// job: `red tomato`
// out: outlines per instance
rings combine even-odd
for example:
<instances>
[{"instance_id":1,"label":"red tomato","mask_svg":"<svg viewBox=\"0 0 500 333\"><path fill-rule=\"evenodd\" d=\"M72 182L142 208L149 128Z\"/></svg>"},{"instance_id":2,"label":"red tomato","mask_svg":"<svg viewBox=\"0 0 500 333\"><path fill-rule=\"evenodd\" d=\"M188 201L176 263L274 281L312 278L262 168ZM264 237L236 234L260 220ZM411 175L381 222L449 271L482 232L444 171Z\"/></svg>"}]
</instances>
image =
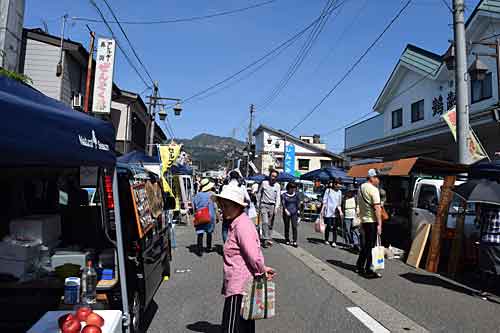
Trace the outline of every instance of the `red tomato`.
<instances>
[{"instance_id":1,"label":"red tomato","mask_svg":"<svg viewBox=\"0 0 500 333\"><path fill-rule=\"evenodd\" d=\"M81 333L102 333L102 331L100 327L93 325L88 325L86 326L85 326Z\"/></svg>"},{"instance_id":2,"label":"red tomato","mask_svg":"<svg viewBox=\"0 0 500 333\"><path fill-rule=\"evenodd\" d=\"M70 312L59 317L58 322L59 327L61 330L64 323L64 322L72 320L76 320L76 318Z\"/></svg>"},{"instance_id":3,"label":"red tomato","mask_svg":"<svg viewBox=\"0 0 500 333\"><path fill-rule=\"evenodd\" d=\"M61 329L62 331L62 333L76 333L80 332L81 328L81 325L79 321L75 319L73 319L64 322Z\"/></svg>"},{"instance_id":4,"label":"red tomato","mask_svg":"<svg viewBox=\"0 0 500 333\"><path fill-rule=\"evenodd\" d=\"M76 313L76 318L80 321L86 321L87 318L90 313L92 313L92 309L89 307L82 307L78 309Z\"/></svg>"},{"instance_id":5,"label":"red tomato","mask_svg":"<svg viewBox=\"0 0 500 333\"><path fill-rule=\"evenodd\" d=\"M93 312L88 315L86 322L89 325L94 325L100 327L104 326L104 320L101 316L96 313Z\"/></svg>"}]
</instances>

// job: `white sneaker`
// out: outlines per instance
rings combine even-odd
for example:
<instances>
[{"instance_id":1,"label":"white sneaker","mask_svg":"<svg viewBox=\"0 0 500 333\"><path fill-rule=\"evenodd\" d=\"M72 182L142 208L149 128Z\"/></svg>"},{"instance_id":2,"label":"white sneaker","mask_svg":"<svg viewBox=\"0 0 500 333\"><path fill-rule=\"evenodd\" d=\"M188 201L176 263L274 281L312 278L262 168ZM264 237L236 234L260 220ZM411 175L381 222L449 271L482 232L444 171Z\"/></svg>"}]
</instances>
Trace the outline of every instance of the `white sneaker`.
<instances>
[{"instance_id":1,"label":"white sneaker","mask_svg":"<svg viewBox=\"0 0 500 333\"><path fill-rule=\"evenodd\" d=\"M335 242L334 242L330 244L332 245L331 246L334 248L338 247L337 246Z\"/></svg>"},{"instance_id":2,"label":"white sneaker","mask_svg":"<svg viewBox=\"0 0 500 333\"><path fill-rule=\"evenodd\" d=\"M331 244L327 241L325 241L326 246L327 245L329 245Z\"/></svg>"}]
</instances>

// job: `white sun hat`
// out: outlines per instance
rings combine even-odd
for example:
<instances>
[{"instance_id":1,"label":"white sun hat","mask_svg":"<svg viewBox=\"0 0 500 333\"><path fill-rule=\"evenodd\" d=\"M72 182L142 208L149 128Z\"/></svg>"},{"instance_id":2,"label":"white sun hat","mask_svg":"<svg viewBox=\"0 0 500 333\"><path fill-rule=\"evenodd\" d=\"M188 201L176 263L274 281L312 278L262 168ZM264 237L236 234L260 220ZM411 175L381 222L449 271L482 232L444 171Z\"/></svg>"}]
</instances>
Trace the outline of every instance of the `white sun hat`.
<instances>
[{"instance_id":1,"label":"white sun hat","mask_svg":"<svg viewBox=\"0 0 500 333\"><path fill-rule=\"evenodd\" d=\"M229 186L224 186L220 194L214 195L212 196L212 200L216 201L220 199L223 199L228 200L234 202L243 207L247 207L247 203L245 201L245 196L243 191L240 187L227 185Z\"/></svg>"}]
</instances>

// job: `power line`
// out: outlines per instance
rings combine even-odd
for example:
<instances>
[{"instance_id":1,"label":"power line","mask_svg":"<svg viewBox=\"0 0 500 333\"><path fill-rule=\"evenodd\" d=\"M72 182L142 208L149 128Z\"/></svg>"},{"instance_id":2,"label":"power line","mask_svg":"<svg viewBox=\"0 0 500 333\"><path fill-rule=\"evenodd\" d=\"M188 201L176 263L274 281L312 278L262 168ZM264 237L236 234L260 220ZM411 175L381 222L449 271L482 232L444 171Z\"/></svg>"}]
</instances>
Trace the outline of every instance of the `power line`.
<instances>
[{"instance_id":1,"label":"power line","mask_svg":"<svg viewBox=\"0 0 500 333\"><path fill-rule=\"evenodd\" d=\"M128 36L122 26L119 22L117 17L114 12L112 8L107 0L103 0L113 17L118 23L118 25L128 44L137 60L144 70L151 81L153 83L154 81L148 70L140 58L130 40Z\"/></svg>"},{"instance_id":2,"label":"power line","mask_svg":"<svg viewBox=\"0 0 500 333\"><path fill-rule=\"evenodd\" d=\"M442 2L451 13L453 13L453 9L451 7L448 3L447 0L441 0Z\"/></svg>"},{"instance_id":3,"label":"power line","mask_svg":"<svg viewBox=\"0 0 500 333\"><path fill-rule=\"evenodd\" d=\"M146 87L151 88L151 87L143 77L137 68L133 63L118 41L111 27L107 22L102 12L94 0L89 0L90 2L95 8L98 12L98 13L107 27L112 37L115 41L116 44L126 59L129 64L134 70L145 85Z\"/></svg>"},{"instance_id":4,"label":"power line","mask_svg":"<svg viewBox=\"0 0 500 333\"><path fill-rule=\"evenodd\" d=\"M253 61L241 69L222 80L192 95L188 97L183 99L183 104L192 100L206 93L211 90L220 86L229 81L256 65L279 52L282 48L286 48L295 42L298 38L304 34L316 24L322 17L318 17L307 26L287 40L265 54L259 58Z\"/></svg>"},{"instance_id":5,"label":"power line","mask_svg":"<svg viewBox=\"0 0 500 333\"><path fill-rule=\"evenodd\" d=\"M309 34L308 38L304 43L302 47L299 51L294 61L293 61L285 75L278 84L264 100L264 101L258 105L261 105L260 109L263 110L270 106L274 100L276 100L281 93L286 87L306 58L309 54L314 44L323 30L328 20L333 12L344 4L347 0L342 1L341 3L336 5L335 0L328 0L320 15L320 20L315 25L313 31Z\"/></svg>"},{"instance_id":6,"label":"power line","mask_svg":"<svg viewBox=\"0 0 500 333\"><path fill-rule=\"evenodd\" d=\"M288 132L293 132L297 128L311 116L330 96L349 76L365 57L373 48L377 43L384 35L394 23L401 15L407 7L411 4L412 0L408 0L406 3L378 36L370 45L365 51L356 61L342 77L333 87L311 110Z\"/></svg>"},{"instance_id":7,"label":"power line","mask_svg":"<svg viewBox=\"0 0 500 333\"><path fill-rule=\"evenodd\" d=\"M229 15L253 9L267 5L278 0L269 0L262 2L258 3L245 7L232 10L229 10L208 15L188 17L186 18L178 18L163 20L154 20L134 21L128 20L120 21L115 18L115 21L110 21L110 23L120 24L135 25L144 25L167 24L174 23L189 22L203 20L212 18L216 17ZM74 17L73 20L80 21L90 22L94 22L98 23L102 22L101 20L88 18L78 17Z\"/></svg>"}]
</instances>

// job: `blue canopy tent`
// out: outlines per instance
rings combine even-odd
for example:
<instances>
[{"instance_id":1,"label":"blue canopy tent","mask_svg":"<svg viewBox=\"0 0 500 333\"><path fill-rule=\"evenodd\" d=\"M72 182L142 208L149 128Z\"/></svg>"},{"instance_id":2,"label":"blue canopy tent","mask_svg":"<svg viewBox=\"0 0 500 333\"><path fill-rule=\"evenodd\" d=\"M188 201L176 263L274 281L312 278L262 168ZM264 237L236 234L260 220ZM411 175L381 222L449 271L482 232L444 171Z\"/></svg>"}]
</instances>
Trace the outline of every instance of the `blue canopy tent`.
<instances>
[{"instance_id":1,"label":"blue canopy tent","mask_svg":"<svg viewBox=\"0 0 500 333\"><path fill-rule=\"evenodd\" d=\"M192 175L193 173L193 171L191 167L184 165L173 165L171 168L171 170L172 174L177 175Z\"/></svg>"},{"instance_id":2,"label":"blue canopy tent","mask_svg":"<svg viewBox=\"0 0 500 333\"><path fill-rule=\"evenodd\" d=\"M134 164L159 164L160 160L158 156L151 156L147 155L143 152L135 150L117 158L117 161L121 163Z\"/></svg>"},{"instance_id":3,"label":"blue canopy tent","mask_svg":"<svg viewBox=\"0 0 500 333\"><path fill-rule=\"evenodd\" d=\"M470 178L491 178L500 179L500 160L496 160L491 162L487 161L480 162L471 166L470 169Z\"/></svg>"},{"instance_id":4,"label":"blue canopy tent","mask_svg":"<svg viewBox=\"0 0 500 333\"><path fill-rule=\"evenodd\" d=\"M297 177L294 176L290 174L285 172L282 172L278 175L277 180L279 182L293 182L297 180Z\"/></svg>"},{"instance_id":5,"label":"blue canopy tent","mask_svg":"<svg viewBox=\"0 0 500 333\"><path fill-rule=\"evenodd\" d=\"M47 96L27 85L0 75L0 112L3 116L0 125L0 167L7 168L39 167L72 168L83 166L90 166L113 169L116 164L115 145L115 132L111 123L103 121L72 109L62 103ZM113 189L117 248L121 293L127 295L124 248L120 211L117 176L115 168L113 178ZM128 297L122 297L122 309L124 316L128 317L129 310Z\"/></svg>"},{"instance_id":6,"label":"blue canopy tent","mask_svg":"<svg viewBox=\"0 0 500 333\"><path fill-rule=\"evenodd\" d=\"M332 167L326 167L328 168L323 168L311 171L301 176L300 179L313 181L318 180L324 182L338 178L342 179L343 182L348 183L352 183L354 179L352 177L348 176L346 171L340 168Z\"/></svg>"},{"instance_id":7,"label":"blue canopy tent","mask_svg":"<svg viewBox=\"0 0 500 333\"><path fill-rule=\"evenodd\" d=\"M114 152L115 142L115 132L112 124L89 116L80 112L76 112L64 104L45 95L29 86L5 77L0 77L0 111L3 116L0 125L0 151L2 155L0 166L38 166L51 165L63 167L76 166L100 166L111 167L116 163L116 157Z\"/></svg>"},{"instance_id":8,"label":"blue canopy tent","mask_svg":"<svg viewBox=\"0 0 500 333\"><path fill-rule=\"evenodd\" d=\"M267 179L267 176L260 174L256 174L258 175L251 176L247 178L247 180L252 181L259 182L259 183Z\"/></svg>"}]
</instances>

